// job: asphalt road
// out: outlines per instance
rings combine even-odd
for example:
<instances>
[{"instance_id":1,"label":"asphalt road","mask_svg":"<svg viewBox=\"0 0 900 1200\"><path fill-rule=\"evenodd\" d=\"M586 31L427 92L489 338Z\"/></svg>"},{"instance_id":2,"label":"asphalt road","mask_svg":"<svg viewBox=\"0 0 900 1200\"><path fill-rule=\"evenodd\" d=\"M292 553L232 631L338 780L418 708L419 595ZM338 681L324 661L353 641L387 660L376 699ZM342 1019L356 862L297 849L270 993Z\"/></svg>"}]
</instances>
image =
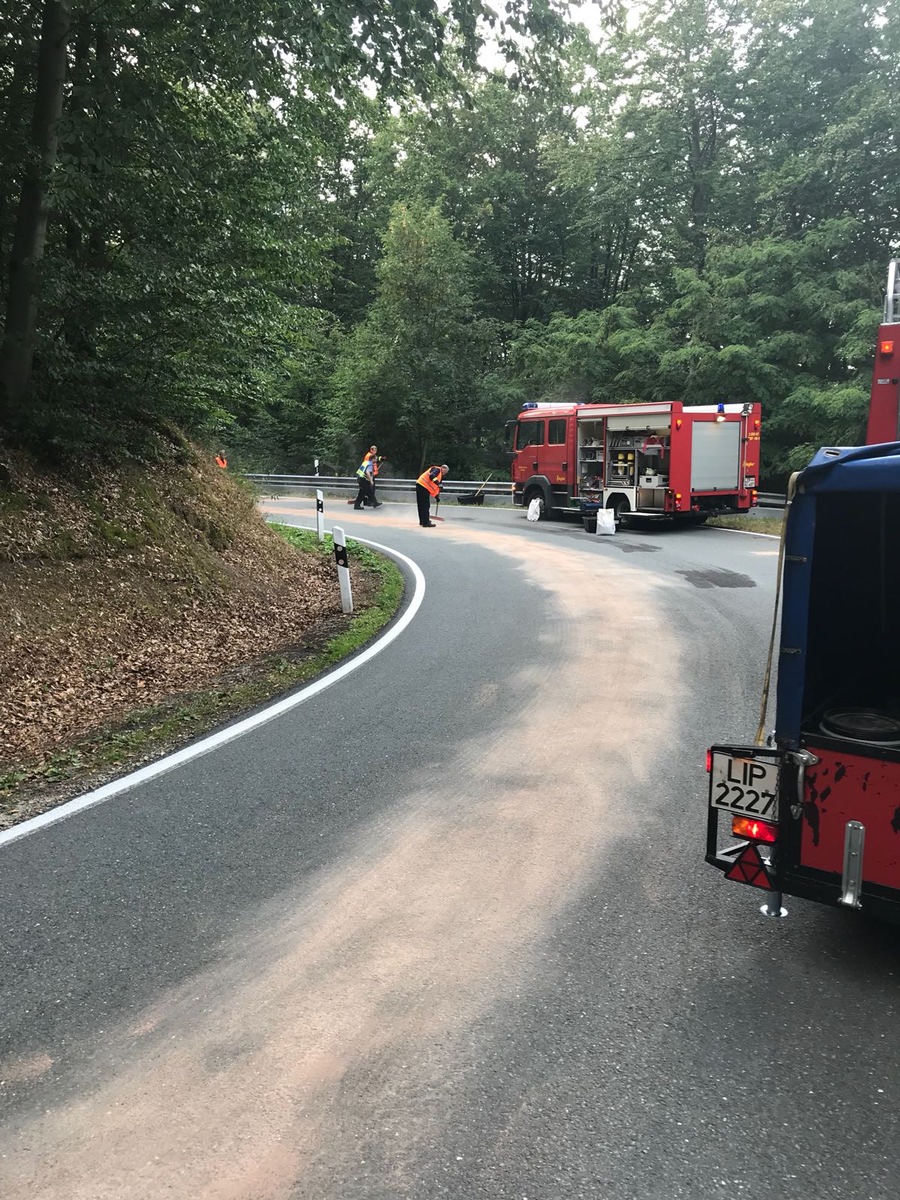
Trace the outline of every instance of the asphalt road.
<instances>
[{"instance_id":1,"label":"asphalt road","mask_svg":"<svg viewBox=\"0 0 900 1200\"><path fill-rule=\"evenodd\" d=\"M893 1200L900 1194L899 937L851 916L788 899L788 920L764 921L757 892L729 884L703 863L706 744L753 735L773 596L776 542L717 530L623 532L602 540L564 523L529 525L520 513L447 507L439 528L420 531L409 506L388 504L376 514L337 512L349 535L368 536L416 559L428 580L424 603L409 628L371 663L292 711L209 754L101 805L0 848L0 1196L19 1198L439 1198L662 1200L727 1196ZM273 502L284 519L311 524L308 500Z\"/></svg>"}]
</instances>

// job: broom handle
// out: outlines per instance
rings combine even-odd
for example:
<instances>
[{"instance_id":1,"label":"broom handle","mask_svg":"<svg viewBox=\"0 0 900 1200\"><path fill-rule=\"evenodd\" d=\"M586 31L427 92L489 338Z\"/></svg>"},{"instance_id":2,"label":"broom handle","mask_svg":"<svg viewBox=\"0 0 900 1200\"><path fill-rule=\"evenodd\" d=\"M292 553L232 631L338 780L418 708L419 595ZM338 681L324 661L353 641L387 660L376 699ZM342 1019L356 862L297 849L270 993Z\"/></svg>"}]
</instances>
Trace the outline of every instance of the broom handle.
<instances>
[{"instance_id":1,"label":"broom handle","mask_svg":"<svg viewBox=\"0 0 900 1200\"><path fill-rule=\"evenodd\" d=\"M492 477L492 473L491 472L476 492L475 495L477 496L481 492Z\"/></svg>"}]
</instances>

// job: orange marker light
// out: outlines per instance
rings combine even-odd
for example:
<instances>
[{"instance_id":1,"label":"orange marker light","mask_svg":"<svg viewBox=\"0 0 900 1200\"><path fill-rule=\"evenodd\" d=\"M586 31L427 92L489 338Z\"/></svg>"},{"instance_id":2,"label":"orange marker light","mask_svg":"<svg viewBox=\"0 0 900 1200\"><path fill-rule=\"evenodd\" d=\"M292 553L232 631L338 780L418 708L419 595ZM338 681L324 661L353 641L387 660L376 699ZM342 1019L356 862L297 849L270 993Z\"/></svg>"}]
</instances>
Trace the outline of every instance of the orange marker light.
<instances>
[{"instance_id":1,"label":"orange marker light","mask_svg":"<svg viewBox=\"0 0 900 1200\"><path fill-rule=\"evenodd\" d=\"M681 428L683 424L683 420L680 418L676 418L675 422L675 426L676 430Z\"/></svg>"},{"instance_id":2,"label":"orange marker light","mask_svg":"<svg viewBox=\"0 0 900 1200\"><path fill-rule=\"evenodd\" d=\"M777 828L769 823L752 818L735 816L732 820L732 835L743 837L759 842L774 843L777 839Z\"/></svg>"},{"instance_id":3,"label":"orange marker light","mask_svg":"<svg viewBox=\"0 0 900 1200\"><path fill-rule=\"evenodd\" d=\"M880 353L884 356L889 356L894 354L894 341L882 341L880 344Z\"/></svg>"}]
</instances>

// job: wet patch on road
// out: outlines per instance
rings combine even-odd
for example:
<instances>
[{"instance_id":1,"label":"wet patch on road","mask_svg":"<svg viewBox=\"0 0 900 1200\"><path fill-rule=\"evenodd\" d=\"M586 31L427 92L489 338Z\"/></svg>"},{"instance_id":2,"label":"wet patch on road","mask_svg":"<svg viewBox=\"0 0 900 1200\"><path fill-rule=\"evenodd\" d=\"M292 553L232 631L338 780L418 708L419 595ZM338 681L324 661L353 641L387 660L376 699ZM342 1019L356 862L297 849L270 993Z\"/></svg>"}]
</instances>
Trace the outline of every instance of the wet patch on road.
<instances>
[{"instance_id":1,"label":"wet patch on road","mask_svg":"<svg viewBox=\"0 0 900 1200\"><path fill-rule=\"evenodd\" d=\"M682 570L675 572L694 586L701 589L720 588L756 588L756 582L748 576L726 570L708 569L710 570Z\"/></svg>"},{"instance_id":2,"label":"wet patch on road","mask_svg":"<svg viewBox=\"0 0 900 1200\"><path fill-rule=\"evenodd\" d=\"M660 551L663 547L644 543L632 543L616 540L609 543L624 553L632 553L637 552L652 553Z\"/></svg>"}]
</instances>

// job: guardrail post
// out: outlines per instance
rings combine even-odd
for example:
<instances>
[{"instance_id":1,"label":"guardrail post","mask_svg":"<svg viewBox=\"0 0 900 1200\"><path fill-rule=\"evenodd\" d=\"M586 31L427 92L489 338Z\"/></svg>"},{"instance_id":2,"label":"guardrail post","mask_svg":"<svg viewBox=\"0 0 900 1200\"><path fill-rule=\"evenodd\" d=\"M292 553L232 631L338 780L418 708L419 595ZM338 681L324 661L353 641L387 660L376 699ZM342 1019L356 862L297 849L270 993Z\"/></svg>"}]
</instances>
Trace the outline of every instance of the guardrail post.
<instances>
[{"instance_id":1,"label":"guardrail post","mask_svg":"<svg viewBox=\"0 0 900 1200\"><path fill-rule=\"evenodd\" d=\"M352 594L346 542L342 527L334 526L332 532L341 599L343 613L349 613L353 611Z\"/></svg>"},{"instance_id":2,"label":"guardrail post","mask_svg":"<svg viewBox=\"0 0 900 1200\"><path fill-rule=\"evenodd\" d=\"M316 523L318 539L320 542L324 542L324 499L322 490L317 489L315 494L316 496Z\"/></svg>"}]
</instances>

